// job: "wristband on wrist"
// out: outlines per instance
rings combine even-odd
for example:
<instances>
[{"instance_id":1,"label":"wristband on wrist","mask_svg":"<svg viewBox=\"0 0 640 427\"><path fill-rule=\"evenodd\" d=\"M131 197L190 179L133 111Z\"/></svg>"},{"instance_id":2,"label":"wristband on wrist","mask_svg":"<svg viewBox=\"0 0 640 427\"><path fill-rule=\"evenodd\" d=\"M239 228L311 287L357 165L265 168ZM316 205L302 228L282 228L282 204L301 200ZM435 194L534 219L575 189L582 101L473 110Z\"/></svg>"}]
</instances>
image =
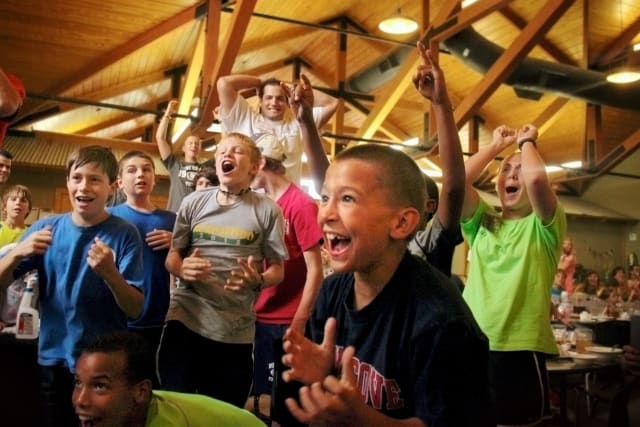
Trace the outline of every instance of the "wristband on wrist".
<instances>
[{"instance_id":1,"label":"wristband on wrist","mask_svg":"<svg viewBox=\"0 0 640 427\"><path fill-rule=\"evenodd\" d=\"M533 144L533 146L537 148L537 146L536 141L532 138L525 138L518 142L518 146L519 150L522 150L522 146L526 143L529 142Z\"/></svg>"}]
</instances>

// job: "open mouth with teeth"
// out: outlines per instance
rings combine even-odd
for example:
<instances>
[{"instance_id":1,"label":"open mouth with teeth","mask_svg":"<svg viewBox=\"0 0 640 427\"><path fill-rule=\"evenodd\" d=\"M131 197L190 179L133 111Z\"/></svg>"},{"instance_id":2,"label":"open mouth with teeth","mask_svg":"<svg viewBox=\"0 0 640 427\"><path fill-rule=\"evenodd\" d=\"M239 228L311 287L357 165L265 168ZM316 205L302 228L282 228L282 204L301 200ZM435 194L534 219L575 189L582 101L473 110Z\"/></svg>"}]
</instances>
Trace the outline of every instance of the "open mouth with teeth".
<instances>
[{"instance_id":1,"label":"open mouth with teeth","mask_svg":"<svg viewBox=\"0 0 640 427\"><path fill-rule=\"evenodd\" d=\"M348 247L351 242L350 238L333 233L326 233L325 236L326 236L325 240L327 243L328 248L331 254L338 254L344 251Z\"/></svg>"},{"instance_id":2,"label":"open mouth with teeth","mask_svg":"<svg viewBox=\"0 0 640 427\"><path fill-rule=\"evenodd\" d=\"M221 167L222 171L225 173L227 173L232 171L235 169L235 165L230 161L226 160L222 162Z\"/></svg>"},{"instance_id":3,"label":"open mouth with teeth","mask_svg":"<svg viewBox=\"0 0 640 427\"><path fill-rule=\"evenodd\" d=\"M77 202L82 204L86 204L91 202L92 200L93 202L93 198L85 196L77 196L76 199Z\"/></svg>"}]
</instances>

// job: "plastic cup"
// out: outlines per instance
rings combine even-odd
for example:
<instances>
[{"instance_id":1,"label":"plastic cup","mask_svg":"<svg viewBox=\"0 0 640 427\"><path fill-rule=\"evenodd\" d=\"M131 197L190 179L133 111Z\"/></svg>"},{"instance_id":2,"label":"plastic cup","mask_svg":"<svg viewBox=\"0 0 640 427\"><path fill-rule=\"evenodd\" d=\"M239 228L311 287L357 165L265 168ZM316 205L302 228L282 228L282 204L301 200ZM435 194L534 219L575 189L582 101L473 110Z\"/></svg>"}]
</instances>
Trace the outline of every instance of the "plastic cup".
<instances>
[{"instance_id":1,"label":"plastic cup","mask_svg":"<svg viewBox=\"0 0 640 427\"><path fill-rule=\"evenodd\" d=\"M581 353L585 353L587 352L586 348L592 345L593 341L593 331L589 329L576 329L575 334L576 352Z\"/></svg>"}]
</instances>

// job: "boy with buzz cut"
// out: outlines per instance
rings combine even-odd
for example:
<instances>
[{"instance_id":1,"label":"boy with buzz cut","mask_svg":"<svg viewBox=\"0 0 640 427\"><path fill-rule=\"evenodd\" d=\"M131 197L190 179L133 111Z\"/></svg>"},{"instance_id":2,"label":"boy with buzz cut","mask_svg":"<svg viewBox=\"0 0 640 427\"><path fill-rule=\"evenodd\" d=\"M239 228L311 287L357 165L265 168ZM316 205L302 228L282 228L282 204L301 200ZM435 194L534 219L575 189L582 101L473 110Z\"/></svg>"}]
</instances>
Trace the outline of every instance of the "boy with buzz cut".
<instances>
[{"instance_id":1,"label":"boy with buzz cut","mask_svg":"<svg viewBox=\"0 0 640 427\"><path fill-rule=\"evenodd\" d=\"M78 360L72 399L81 426L156 427L199 427L210 426L241 427L264 427L264 423L248 412L227 403L198 394L189 394L153 389L151 378L155 377L153 355L143 339L132 332L119 331L97 337L84 348ZM102 386L96 387L96 378Z\"/></svg>"},{"instance_id":2,"label":"boy with buzz cut","mask_svg":"<svg viewBox=\"0 0 640 427\"><path fill-rule=\"evenodd\" d=\"M10 187L3 193L2 200L2 221L0 221L0 248L11 243L17 242L26 229L25 225L25 221L31 210L31 193L28 187L20 185L15 185Z\"/></svg>"},{"instance_id":3,"label":"boy with buzz cut","mask_svg":"<svg viewBox=\"0 0 640 427\"><path fill-rule=\"evenodd\" d=\"M108 148L99 146L86 146L75 151L68 159L66 170L66 183L73 212L48 217L38 221L28 228L15 248L0 260L0 286L5 289L12 280L33 269L37 270L39 278L41 327L38 345L38 356L44 420L51 426L65 426L78 425L69 397L71 391L76 359L85 343L95 335L127 328L127 318L133 319L140 315L143 302L143 275L141 251L142 244L137 228L122 219L111 215L105 209L106 199L114 189L118 167L116 159Z\"/></svg>"},{"instance_id":4,"label":"boy with buzz cut","mask_svg":"<svg viewBox=\"0 0 640 427\"><path fill-rule=\"evenodd\" d=\"M258 294L262 288L276 285L282 281L284 259L288 256L285 245L282 214L278 205L266 196L250 191L250 185L258 170L261 154L253 141L245 135L233 133L224 136L218 144L215 155L215 166L220 183L219 187L194 192L185 198L178 212L171 249L166 261L167 269L180 280L171 295L170 304L158 354L159 379L163 389L185 392L198 392L243 407L248 396L252 381L255 316L253 305Z\"/></svg>"},{"instance_id":5,"label":"boy with buzz cut","mask_svg":"<svg viewBox=\"0 0 640 427\"><path fill-rule=\"evenodd\" d=\"M158 208L151 202L151 196L156 180L154 164L150 155L141 151L132 151L125 154L119 162L118 185L126 197L126 202L110 209L110 213L122 218L136 226L143 240L142 255L145 275L144 284L144 303L142 313L139 317L128 322L129 329L141 334L146 340L151 349L157 350L169 303L170 275L164 265L171 242L173 228L176 216L174 212Z\"/></svg>"},{"instance_id":6,"label":"boy with buzz cut","mask_svg":"<svg viewBox=\"0 0 640 427\"><path fill-rule=\"evenodd\" d=\"M318 218L335 273L324 280L310 322L310 340L291 328L285 334L283 363L290 368L282 374L285 381L297 380L304 384L297 396L286 399L286 406L301 423L322 425L393 426L494 426L487 376L488 344L459 293L449 279L425 261L410 254L406 246L421 222L425 204L426 191L420 169L410 157L389 147L374 145L361 145L342 151L328 168L322 189Z\"/></svg>"}]
</instances>

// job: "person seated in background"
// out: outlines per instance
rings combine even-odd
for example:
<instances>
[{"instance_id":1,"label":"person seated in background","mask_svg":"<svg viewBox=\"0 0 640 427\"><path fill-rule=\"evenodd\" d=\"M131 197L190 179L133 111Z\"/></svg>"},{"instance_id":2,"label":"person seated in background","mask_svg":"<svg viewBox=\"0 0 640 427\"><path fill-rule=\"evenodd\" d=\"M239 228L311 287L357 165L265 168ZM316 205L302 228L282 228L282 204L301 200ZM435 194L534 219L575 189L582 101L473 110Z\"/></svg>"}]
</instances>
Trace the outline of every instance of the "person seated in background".
<instances>
[{"instance_id":1,"label":"person seated in background","mask_svg":"<svg viewBox=\"0 0 640 427\"><path fill-rule=\"evenodd\" d=\"M0 248L11 243L17 242L26 229L26 218L30 213L32 205L31 198L32 200L31 192L28 187L20 185L14 185L5 190L2 196L2 221L0 221Z\"/></svg>"},{"instance_id":2,"label":"person seated in background","mask_svg":"<svg viewBox=\"0 0 640 427\"><path fill-rule=\"evenodd\" d=\"M142 337L131 332L123 331L98 336L84 347L78 359L73 383L72 402L82 427L98 425L125 427L207 427L211 426L232 427L264 427L263 423L250 413L227 403L201 395L153 390L151 379L155 376L153 354Z\"/></svg>"},{"instance_id":3,"label":"person seated in background","mask_svg":"<svg viewBox=\"0 0 640 427\"><path fill-rule=\"evenodd\" d=\"M195 191L201 190L206 188L215 187L219 186L219 181L216 172L215 167L207 166L203 166L199 171L194 177L195 187Z\"/></svg>"},{"instance_id":4,"label":"person seated in background","mask_svg":"<svg viewBox=\"0 0 640 427\"><path fill-rule=\"evenodd\" d=\"M284 142L286 158L284 162L287 177L294 183L299 185L302 171L302 163L303 145L300 127L296 119L289 114L288 103L286 89L282 87L282 81L273 78L262 80L257 77L246 75L230 75L220 77L216 84L220 100L219 117L224 133L231 132L237 132L247 135L255 141L264 133L271 133L278 139ZM313 90L313 119L318 129L322 128L329 120L336 110L338 103L336 99L319 91ZM256 90L259 100L259 110L254 112L239 91L251 89Z\"/></svg>"},{"instance_id":5,"label":"person seated in background","mask_svg":"<svg viewBox=\"0 0 640 427\"><path fill-rule=\"evenodd\" d=\"M318 218L335 273L324 279L309 325L311 341L290 327L285 334L283 363L289 368L282 373L285 382L298 381L304 384L296 396L285 399L288 410L301 422L314 425L385 426L495 426L487 376L488 343L452 281L424 260L409 253L407 245L422 222L426 195L421 170L409 156L388 146L370 144L355 146L341 152L328 168L322 189Z\"/></svg>"},{"instance_id":6,"label":"person seated in background","mask_svg":"<svg viewBox=\"0 0 640 427\"><path fill-rule=\"evenodd\" d=\"M583 293L589 295L596 295L601 287L600 278L598 273L594 270L587 270L585 275L586 277L584 281L580 283L578 283L574 289L574 293Z\"/></svg>"},{"instance_id":7,"label":"person seated in background","mask_svg":"<svg viewBox=\"0 0 640 427\"><path fill-rule=\"evenodd\" d=\"M615 294L618 296L621 301L625 302L629 299L630 295L630 290L628 286L628 282L627 277L625 270L622 266L616 266L612 271L610 280L609 284L612 288L616 290ZM612 290L609 295L613 294Z\"/></svg>"},{"instance_id":8,"label":"person seated in background","mask_svg":"<svg viewBox=\"0 0 640 427\"><path fill-rule=\"evenodd\" d=\"M640 265L634 263L629 269L628 281L628 285L630 292L630 300L635 301L640 300Z\"/></svg>"}]
</instances>

